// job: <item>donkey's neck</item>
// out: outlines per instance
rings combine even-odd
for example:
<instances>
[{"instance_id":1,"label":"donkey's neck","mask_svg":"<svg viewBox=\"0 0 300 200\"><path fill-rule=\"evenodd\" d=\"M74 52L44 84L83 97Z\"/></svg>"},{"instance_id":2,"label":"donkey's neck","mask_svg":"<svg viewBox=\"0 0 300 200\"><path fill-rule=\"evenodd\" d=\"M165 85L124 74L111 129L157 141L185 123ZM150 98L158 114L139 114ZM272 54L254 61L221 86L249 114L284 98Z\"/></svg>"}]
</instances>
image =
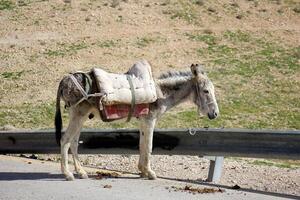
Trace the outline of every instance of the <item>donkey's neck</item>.
<instances>
[{"instance_id":1,"label":"donkey's neck","mask_svg":"<svg viewBox=\"0 0 300 200\"><path fill-rule=\"evenodd\" d=\"M164 97L160 99L161 103L165 108L165 112L166 111L179 104L189 99L190 96L193 90L193 88L192 77L190 73L182 72L176 72L173 74L168 74L167 77L162 78L158 80L160 90L163 96Z\"/></svg>"}]
</instances>

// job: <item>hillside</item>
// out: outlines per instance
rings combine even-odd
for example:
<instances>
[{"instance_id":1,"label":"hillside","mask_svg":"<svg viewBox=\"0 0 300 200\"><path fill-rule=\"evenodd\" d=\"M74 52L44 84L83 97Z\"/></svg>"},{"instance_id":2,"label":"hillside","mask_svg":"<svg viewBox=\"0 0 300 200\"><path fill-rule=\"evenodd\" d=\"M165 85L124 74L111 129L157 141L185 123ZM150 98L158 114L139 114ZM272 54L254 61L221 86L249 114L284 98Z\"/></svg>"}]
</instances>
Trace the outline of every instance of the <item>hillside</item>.
<instances>
[{"instance_id":1,"label":"hillside","mask_svg":"<svg viewBox=\"0 0 300 200\"><path fill-rule=\"evenodd\" d=\"M87 71L96 65L112 72L125 72L135 61L144 58L151 62L155 76L167 71L188 69L191 63L202 63L216 87L221 117L214 121L198 118L195 107L191 105L178 107L166 115L159 123L158 127L196 127L259 128L282 129L300 129L300 14L300 2L296 0L243 0L239 1L221 0L208 1L198 0L169 0L145 1L128 0L118 1L74 0L70 3L57 0L0 0L0 126L10 125L20 128L52 128L55 109L54 102L59 81L65 74L79 70ZM135 127L136 121L130 124L120 123L104 124L94 120L85 124L89 127ZM66 112L63 119L67 121Z\"/></svg>"}]
</instances>

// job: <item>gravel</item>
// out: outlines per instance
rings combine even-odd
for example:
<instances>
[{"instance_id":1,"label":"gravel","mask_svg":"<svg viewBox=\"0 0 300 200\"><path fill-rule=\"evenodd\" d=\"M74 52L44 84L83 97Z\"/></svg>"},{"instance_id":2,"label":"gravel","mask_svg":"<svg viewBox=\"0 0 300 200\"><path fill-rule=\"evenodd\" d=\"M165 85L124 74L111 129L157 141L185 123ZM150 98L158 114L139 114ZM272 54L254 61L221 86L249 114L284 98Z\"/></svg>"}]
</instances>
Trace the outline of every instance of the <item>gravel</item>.
<instances>
[{"instance_id":1,"label":"gravel","mask_svg":"<svg viewBox=\"0 0 300 200\"><path fill-rule=\"evenodd\" d=\"M224 161L224 165L221 180L218 184L224 186L233 187L236 185L244 189L256 190L275 193L287 194L300 196L300 168L284 168L275 166L259 165L253 164L254 161L260 160L261 159L241 158L226 158ZM207 177L209 166L209 160L196 156L179 156L153 155L151 159L152 168L156 173L159 178L164 178L172 180L191 181L204 182ZM101 169L112 170L124 173L131 173L138 174L139 172L137 168L138 159L138 155L80 155L83 165ZM59 160L59 156L49 155L38 155L39 159L52 160Z\"/></svg>"}]
</instances>

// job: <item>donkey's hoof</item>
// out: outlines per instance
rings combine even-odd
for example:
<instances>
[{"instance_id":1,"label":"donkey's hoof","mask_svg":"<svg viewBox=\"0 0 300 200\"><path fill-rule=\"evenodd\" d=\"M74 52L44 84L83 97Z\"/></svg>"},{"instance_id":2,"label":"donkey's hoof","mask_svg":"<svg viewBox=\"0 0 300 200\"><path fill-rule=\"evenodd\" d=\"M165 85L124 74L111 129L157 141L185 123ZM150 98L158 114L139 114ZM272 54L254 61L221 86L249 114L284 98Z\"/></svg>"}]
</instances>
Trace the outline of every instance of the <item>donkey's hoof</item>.
<instances>
[{"instance_id":1,"label":"donkey's hoof","mask_svg":"<svg viewBox=\"0 0 300 200\"><path fill-rule=\"evenodd\" d=\"M155 173L156 172L150 171L148 173L148 178L149 180L153 180L157 179L157 177Z\"/></svg>"},{"instance_id":2,"label":"donkey's hoof","mask_svg":"<svg viewBox=\"0 0 300 200\"><path fill-rule=\"evenodd\" d=\"M148 177L147 173L141 172L140 175L141 178L148 178Z\"/></svg>"},{"instance_id":3,"label":"donkey's hoof","mask_svg":"<svg viewBox=\"0 0 300 200\"><path fill-rule=\"evenodd\" d=\"M144 169L141 164L138 164L138 167L139 171L143 172L144 170Z\"/></svg>"},{"instance_id":4,"label":"donkey's hoof","mask_svg":"<svg viewBox=\"0 0 300 200\"><path fill-rule=\"evenodd\" d=\"M88 177L87 173L81 173L80 175L79 173L79 178L82 179L88 179Z\"/></svg>"},{"instance_id":5,"label":"donkey's hoof","mask_svg":"<svg viewBox=\"0 0 300 200\"><path fill-rule=\"evenodd\" d=\"M75 180L74 175L72 173L71 175L67 175L66 178L67 181L71 181Z\"/></svg>"}]
</instances>

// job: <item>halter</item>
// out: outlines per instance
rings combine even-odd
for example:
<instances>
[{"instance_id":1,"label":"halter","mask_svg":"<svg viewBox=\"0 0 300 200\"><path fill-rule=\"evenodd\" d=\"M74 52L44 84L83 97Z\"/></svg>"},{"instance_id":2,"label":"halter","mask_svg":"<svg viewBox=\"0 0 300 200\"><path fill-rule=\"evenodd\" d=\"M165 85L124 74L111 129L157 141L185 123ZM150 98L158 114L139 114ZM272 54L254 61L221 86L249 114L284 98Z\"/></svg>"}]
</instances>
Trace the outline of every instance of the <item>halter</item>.
<instances>
[{"instance_id":1,"label":"halter","mask_svg":"<svg viewBox=\"0 0 300 200\"><path fill-rule=\"evenodd\" d=\"M197 97L200 98L200 93L197 80L196 79L195 77L193 80L195 84ZM208 105L213 104L216 102L213 100L207 103L205 104Z\"/></svg>"},{"instance_id":2,"label":"halter","mask_svg":"<svg viewBox=\"0 0 300 200\"><path fill-rule=\"evenodd\" d=\"M208 103L207 104L207 105L214 104L216 102L214 100Z\"/></svg>"}]
</instances>

